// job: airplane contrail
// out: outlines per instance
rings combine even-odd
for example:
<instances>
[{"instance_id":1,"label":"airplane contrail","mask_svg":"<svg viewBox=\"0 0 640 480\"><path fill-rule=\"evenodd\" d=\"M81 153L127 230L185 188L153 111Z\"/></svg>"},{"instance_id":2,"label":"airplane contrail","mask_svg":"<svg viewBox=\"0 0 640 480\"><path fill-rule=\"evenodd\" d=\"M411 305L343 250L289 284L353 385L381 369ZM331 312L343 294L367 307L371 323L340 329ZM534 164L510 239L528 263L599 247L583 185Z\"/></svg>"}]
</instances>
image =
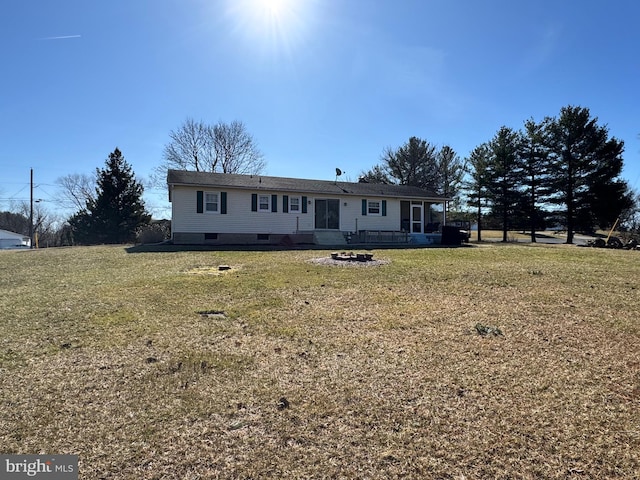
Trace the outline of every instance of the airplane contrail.
<instances>
[{"instance_id":1,"label":"airplane contrail","mask_svg":"<svg viewBox=\"0 0 640 480\"><path fill-rule=\"evenodd\" d=\"M42 40L59 40L64 39L81 38L81 35L66 35L64 36L58 36L44 37L40 39Z\"/></svg>"}]
</instances>

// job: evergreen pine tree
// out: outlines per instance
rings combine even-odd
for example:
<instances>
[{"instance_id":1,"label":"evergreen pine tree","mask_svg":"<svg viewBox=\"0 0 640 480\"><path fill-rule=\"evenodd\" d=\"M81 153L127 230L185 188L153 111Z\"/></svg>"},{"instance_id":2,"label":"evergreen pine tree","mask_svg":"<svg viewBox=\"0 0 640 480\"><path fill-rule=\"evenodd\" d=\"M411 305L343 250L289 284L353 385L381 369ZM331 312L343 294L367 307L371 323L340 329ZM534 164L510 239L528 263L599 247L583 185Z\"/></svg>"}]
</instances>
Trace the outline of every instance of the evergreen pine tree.
<instances>
[{"instance_id":1,"label":"evergreen pine tree","mask_svg":"<svg viewBox=\"0 0 640 480\"><path fill-rule=\"evenodd\" d=\"M489 200L488 186L489 182L488 176L488 167L490 154L488 145L485 143L474 148L466 162L466 170L468 174L468 179L463 183L467 192L469 205L476 209L477 232L477 240L479 243L482 239L482 232L483 224L482 220L483 206L486 206Z\"/></svg>"},{"instance_id":2,"label":"evergreen pine tree","mask_svg":"<svg viewBox=\"0 0 640 480\"><path fill-rule=\"evenodd\" d=\"M559 118L552 120L548 125L550 152L553 163L552 171L553 183L556 193L551 197L551 201L565 207L567 234L567 243L573 243L574 232L578 229L590 229L597 225L602 227L613 224L622 211L632 203L627 184L619 178L622 171L624 144L615 138L610 138L607 127L597 125L598 118L592 118L588 108L568 106L561 109Z\"/></svg>"},{"instance_id":3,"label":"evergreen pine tree","mask_svg":"<svg viewBox=\"0 0 640 480\"><path fill-rule=\"evenodd\" d=\"M136 181L130 165L126 161L117 147L109 156L105 163L105 168L97 170L97 178L96 195L88 201L85 208L74 215L69 221L73 229L75 242L85 244L118 244L132 242L135 238L135 232L139 226L149 223L151 217L146 211L142 198L143 186Z\"/></svg>"},{"instance_id":4,"label":"evergreen pine tree","mask_svg":"<svg viewBox=\"0 0 640 480\"><path fill-rule=\"evenodd\" d=\"M520 155L523 172L523 177L522 181L524 190L523 207L523 214L528 218L531 238L531 242L536 243L536 230L542 226L544 213L540 206L548 201L550 193L549 185L550 173L548 143L546 138L548 119L541 123L537 123L532 119L525 121L525 127L520 146Z\"/></svg>"},{"instance_id":5,"label":"evergreen pine tree","mask_svg":"<svg viewBox=\"0 0 640 480\"><path fill-rule=\"evenodd\" d=\"M445 144L437 153L437 166L439 173L439 184L434 191L446 197L452 198L452 205L447 205L455 210L459 210L460 202L460 189L464 173L465 165L456 152L449 146Z\"/></svg>"},{"instance_id":6,"label":"evergreen pine tree","mask_svg":"<svg viewBox=\"0 0 640 480\"><path fill-rule=\"evenodd\" d=\"M507 235L511 219L521 203L522 195L520 188L522 183L522 169L519 154L520 137L519 133L503 125L489 143L490 160L487 167L489 181L488 188L495 212L501 218L503 233L503 243L508 241Z\"/></svg>"}]
</instances>

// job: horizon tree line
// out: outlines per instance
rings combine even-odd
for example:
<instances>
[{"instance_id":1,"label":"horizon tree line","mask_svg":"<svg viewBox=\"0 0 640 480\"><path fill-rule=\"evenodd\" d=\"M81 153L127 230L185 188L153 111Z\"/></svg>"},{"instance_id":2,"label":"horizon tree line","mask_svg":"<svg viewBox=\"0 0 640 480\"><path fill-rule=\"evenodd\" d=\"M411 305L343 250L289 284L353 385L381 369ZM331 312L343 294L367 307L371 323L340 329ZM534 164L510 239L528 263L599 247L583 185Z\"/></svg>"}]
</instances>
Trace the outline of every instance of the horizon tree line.
<instances>
[{"instance_id":1,"label":"horizon tree line","mask_svg":"<svg viewBox=\"0 0 640 480\"><path fill-rule=\"evenodd\" d=\"M545 218L554 217L556 221L560 220L567 232L567 243L573 243L575 232L611 227L622 215L631 218L638 204L638 197L622 177L624 142L609 135L608 127L599 125L597 117L592 117L588 108L576 106L567 106L562 108L558 117L546 117L542 121L526 120L521 131L505 126L500 127L493 138L475 147L463 161L448 144L439 149L423 139L411 137L407 143L395 150L386 147L381 157L381 162L362 174L361 180L374 183L393 183L419 186L454 199L454 211L461 215L466 213L465 205L477 221L479 242L485 217L491 218L501 226L504 242L508 241L508 230L515 228L529 230L532 242L536 242L536 232L544 228Z\"/></svg>"},{"instance_id":2,"label":"horizon tree line","mask_svg":"<svg viewBox=\"0 0 640 480\"><path fill-rule=\"evenodd\" d=\"M632 228L639 229L638 197L622 177L624 142L609 135L608 127L599 125L597 117L592 117L588 108L569 105L561 109L558 117L545 117L542 121L526 120L521 131L502 125L491 139L476 146L464 159L449 145L437 146L414 135L403 145L395 149L386 146L378 163L360 175L359 182L403 184L417 186L452 199L449 209L452 214L476 218L479 239L486 219L501 227L504 242L510 229L529 230L532 242L536 242L536 231L543 229L548 218L563 223L567 231L567 243L572 243L575 232L611 227L620 216ZM105 169L97 169L93 176L74 173L59 178L57 182L61 190L60 204L76 211L57 232L52 221L46 223L48 243L123 243L135 239L135 231L152 220L142 201L143 185L136 180L131 167L116 147L107 160ZM164 182L168 168L227 173L262 173L267 162L243 123L238 121L211 125L188 118L179 128L169 133L169 142L165 145L162 161L155 170L155 182ZM25 227L22 213L0 212L0 227Z\"/></svg>"},{"instance_id":3,"label":"horizon tree line","mask_svg":"<svg viewBox=\"0 0 640 480\"><path fill-rule=\"evenodd\" d=\"M469 204L475 207L477 217L481 223L484 209L500 218L503 235L503 241L507 241L507 231L514 228L530 230L532 243L536 241L535 232L543 226L543 218L550 215L560 219L567 232L567 243L573 243L575 232L609 228L623 215L631 211L636 204L636 199L627 182L622 178L624 142L609 135L608 127L599 125L597 117L592 117L588 108L569 106L562 108L558 117L548 117L539 122L530 119L524 122L524 129L518 131L502 126L491 140L476 147L469 157L469 176L465 186L470 190Z\"/></svg>"}]
</instances>

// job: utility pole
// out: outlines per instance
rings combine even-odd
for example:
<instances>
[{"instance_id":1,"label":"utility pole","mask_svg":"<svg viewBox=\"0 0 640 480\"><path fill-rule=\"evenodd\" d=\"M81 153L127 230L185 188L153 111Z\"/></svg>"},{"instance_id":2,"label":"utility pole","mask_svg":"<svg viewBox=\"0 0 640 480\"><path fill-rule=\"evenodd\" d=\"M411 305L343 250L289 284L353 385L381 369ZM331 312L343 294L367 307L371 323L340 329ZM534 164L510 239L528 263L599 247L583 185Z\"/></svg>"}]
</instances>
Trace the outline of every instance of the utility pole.
<instances>
[{"instance_id":1,"label":"utility pole","mask_svg":"<svg viewBox=\"0 0 640 480\"><path fill-rule=\"evenodd\" d=\"M33 170L31 167L30 172L30 219L29 230L30 244L30 248L32 249L34 248L33 243L34 245L33 238Z\"/></svg>"}]
</instances>

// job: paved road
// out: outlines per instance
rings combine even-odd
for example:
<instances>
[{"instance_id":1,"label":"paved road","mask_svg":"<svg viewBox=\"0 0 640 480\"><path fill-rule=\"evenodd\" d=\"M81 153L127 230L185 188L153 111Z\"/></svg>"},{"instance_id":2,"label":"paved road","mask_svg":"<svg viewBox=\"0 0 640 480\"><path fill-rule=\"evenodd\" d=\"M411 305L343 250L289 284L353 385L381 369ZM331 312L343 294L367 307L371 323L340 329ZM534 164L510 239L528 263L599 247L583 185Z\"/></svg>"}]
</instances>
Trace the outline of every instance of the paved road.
<instances>
[{"instance_id":1,"label":"paved road","mask_svg":"<svg viewBox=\"0 0 640 480\"><path fill-rule=\"evenodd\" d=\"M542 243L561 244L566 243L566 234L539 234L537 237L537 242ZM573 243L576 245L586 245L588 241L592 240L596 237L578 234L574 234Z\"/></svg>"},{"instance_id":2,"label":"paved road","mask_svg":"<svg viewBox=\"0 0 640 480\"><path fill-rule=\"evenodd\" d=\"M536 236L537 243L546 244L562 244L566 243L566 233L560 233L546 232L544 233L538 233ZM573 244L578 245L586 245L588 241L595 239L597 237L579 234L574 234ZM513 242L524 243L530 243L530 237L525 238L520 238L509 240ZM500 242L502 238L492 238L488 239L483 239L483 241L492 242Z\"/></svg>"}]
</instances>

